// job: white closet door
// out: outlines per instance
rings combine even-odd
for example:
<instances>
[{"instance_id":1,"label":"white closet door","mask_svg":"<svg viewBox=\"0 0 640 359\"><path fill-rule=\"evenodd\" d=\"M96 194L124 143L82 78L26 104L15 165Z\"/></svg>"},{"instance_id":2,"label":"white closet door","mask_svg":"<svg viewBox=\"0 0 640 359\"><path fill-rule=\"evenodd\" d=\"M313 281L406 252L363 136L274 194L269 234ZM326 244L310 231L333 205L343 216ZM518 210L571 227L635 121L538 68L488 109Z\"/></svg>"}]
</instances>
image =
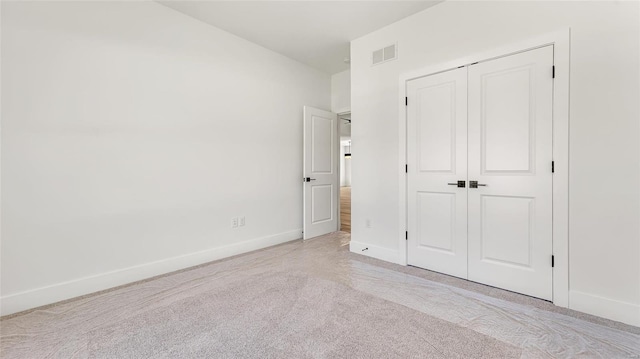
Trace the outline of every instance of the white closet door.
<instances>
[{"instance_id":1,"label":"white closet door","mask_svg":"<svg viewBox=\"0 0 640 359\"><path fill-rule=\"evenodd\" d=\"M408 264L444 273L463 278L467 278L467 187L457 187L457 181L466 181L467 161L467 68L461 68L407 82L408 112L407 127L408 155Z\"/></svg>"},{"instance_id":2,"label":"white closet door","mask_svg":"<svg viewBox=\"0 0 640 359\"><path fill-rule=\"evenodd\" d=\"M468 129L469 160L468 164L468 223L469 227L468 254L468 271L470 280L549 300L552 296L552 102L553 82L552 78L553 46L537 49L469 66L468 79L468 104L469 108ZM478 181L479 187L474 189L471 181Z\"/></svg>"}]
</instances>

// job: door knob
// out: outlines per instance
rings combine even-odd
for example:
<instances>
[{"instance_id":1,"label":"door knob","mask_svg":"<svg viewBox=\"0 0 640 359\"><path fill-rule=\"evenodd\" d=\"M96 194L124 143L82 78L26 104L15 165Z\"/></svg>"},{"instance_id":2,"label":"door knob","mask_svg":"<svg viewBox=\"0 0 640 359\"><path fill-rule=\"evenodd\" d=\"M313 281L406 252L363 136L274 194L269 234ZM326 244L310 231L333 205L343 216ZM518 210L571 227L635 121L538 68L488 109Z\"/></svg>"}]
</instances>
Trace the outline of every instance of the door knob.
<instances>
[{"instance_id":1,"label":"door knob","mask_svg":"<svg viewBox=\"0 0 640 359\"><path fill-rule=\"evenodd\" d=\"M305 177L307 178L303 178L303 182L308 182L317 180L315 178Z\"/></svg>"},{"instance_id":2,"label":"door knob","mask_svg":"<svg viewBox=\"0 0 640 359\"><path fill-rule=\"evenodd\" d=\"M454 185L458 187L459 188L465 188L466 186L466 181L462 180L460 180L454 183L448 183L448 185Z\"/></svg>"},{"instance_id":3,"label":"door knob","mask_svg":"<svg viewBox=\"0 0 640 359\"><path fill-rule=\"evenodd\" d=\"M479 181L470 181L470 188L477 188L481 186L487 186L487 184L481 184L477 182Z\"/></svg>"}]
</instances>

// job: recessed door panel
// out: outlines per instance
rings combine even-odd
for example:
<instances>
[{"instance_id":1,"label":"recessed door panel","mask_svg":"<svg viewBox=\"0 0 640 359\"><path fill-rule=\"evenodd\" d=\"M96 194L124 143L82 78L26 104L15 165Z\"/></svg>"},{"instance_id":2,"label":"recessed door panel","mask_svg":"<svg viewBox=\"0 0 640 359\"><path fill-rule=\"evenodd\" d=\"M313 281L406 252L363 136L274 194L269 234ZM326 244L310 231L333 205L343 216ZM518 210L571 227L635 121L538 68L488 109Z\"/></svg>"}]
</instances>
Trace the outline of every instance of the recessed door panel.
<instances>
[{"instance_id":1,"label":"recessed door panel","mask_svg":"<svg viewBox=\"0 0 640 359\"><path fill-rule=\"evenodd\" d=\"M552 300L552 269L551 265L552 245L552 152L553 46L541 48L469 66L469 115L468 120L469 138L468 180L478 182L477 188L470 188L468 194L468 273L471 280L545 299Z\"/></svg>"},{"instance_id":2,"label":"recessed door panel","mask_svg":"<svg viewBox=\"0 0 640 359\"><path fill-rule=\"evenodd\" d=\"M466 139L467 133L466 126L466 67L414 80L407 82L408 106L407 129L408 149L408 264L464 278L467 278L467 206L466 187L458 187L457 182L461 180L466 182Z\"/></svg>"},{"instance_id":3,"label":"recessed door panel","mask_svg":"<svg viewBox=\"0 0 640 359\"><path fill-rule=\"evenodd\" d=\"M312 204L312 223L316 224L327 221L331 221L333 218L333 213L332 209L333 205L333 199L334 191L331 184L327 184L323 185L311 185Z\"/></svg>"},{"instance_id":4,"label":"recessed door panel","mask_svg":"<svg viewBox=\"0 0 640 359\"><path fill-rule=\"evenodd\" d=\"M534 149L535 111L535 98L531 92L534 79L534 65L527 65L522 67L505 69L481 75L481 125L482 137L482 166L483 172L519 173L532 172L535 155Z\"/></svg>"},{"instance_id":5,"label":"recessed door panel","mask_svg":"<svg viewBox=\"0 0 640 359\"><path fill-rule=\"evenodd\" d=\"M455 236L456 218L455 193L439 193L417 192L417 210L418 222L416 236L417 236L418 246L426 250L444 251L450 254L455 254Z\"/></svg>"},{"instance_id":6,"label":"recessed door panel","mask_svg":"<svg viewBox=\"0 0 640 359\"><path fill-rule=\"evenodd\" d=\"M489 262L498 265L514 265L529 269L532 263L531 259L532 249L533 229L535 225L534 216L534 199L525 197L495 196L481 195L481 230L480 237L482 253L481 257L482 261Z\"/></svg>"},{"instance_id":7,"label":"recessed door panel","mask_svg":"<svg viewBox=\"0 0 640 359\"><path fill-rule=\"evenodd\" d=\"M455 95L456 83L452 81L434 86L421 88L417 91L418 107L417 121L416 126L419 133L416 137L418 152L419 172L442 172L455 173L456 147L456 111L455 107L456 101Z\"/></svg>"},{"instance_id":8,"label":"recessed door panel","mask_svg":"<svg viewBox=\"0 0 640 359\"><path fill-rule=\"evenodd\" d=\"M312 116L311 120L312 132L311 136L312 146L311 152L312 156L312 174L318 174L323 173L328 174L332 173L334 159L332 146L336 143L333 138L334 136L335 119L331 118L316 116Z\"/></svg>"}]
</instances>

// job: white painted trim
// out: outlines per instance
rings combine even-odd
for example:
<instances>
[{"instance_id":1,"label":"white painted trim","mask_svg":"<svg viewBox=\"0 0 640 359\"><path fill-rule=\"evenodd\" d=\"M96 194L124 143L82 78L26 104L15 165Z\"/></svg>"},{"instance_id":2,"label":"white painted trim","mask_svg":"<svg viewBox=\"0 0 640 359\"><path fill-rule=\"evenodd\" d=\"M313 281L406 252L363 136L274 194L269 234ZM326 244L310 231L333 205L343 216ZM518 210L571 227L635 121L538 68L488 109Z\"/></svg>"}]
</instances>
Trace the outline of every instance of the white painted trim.
<instances>
[{"instance_id":1,"label":"white painted trim","mask_svg":"<svg viewBox=\"0 0 640 359\"><path fill-rule=\"evenodd\" d=\"M109 272L64 282L23 292L13 294L2 297L1 315L7 315L72 298L119 286L141 280L225 258L272 246L301 238L301 228L274 235L248 240L242 242L192 253L143 264Z\"/></svg>"},{"instance_id":2,"label":"white painted trim","mask_svg":"<svg viewBox=\"0 0 640 359\"><path fill-rule=\"evenodd\" d=\"M337 170L337 189L335 198L335 202L336 210L333 212L336 213L337 219L336 231L341 231L341 179L341 160L342 162L341 153L341 138L340 134L341 128L340 115L335 112L337 125L335 131L336 140L337 144L335 149L336 153L335 157L336 161Z\"/></svg>"},{"instance_id":3,"label":"white painted trim","mask_svg":"<svg viewBox=\"0 0 640 359\"><path fill-rule=\"evenodd\" d=\"M351 109L350 107L346 107L341 109L340 109L337 111L332 111L335 113L339 116L342 115L349 114L351 113Z\"/></svg>"},{"instance_id":4,"label":"white painted trim","mask_svg":"<svg viewBox=\"0 0 640 359\"><path fill-rule=\"evenodd\" d=\"M404 265L408 265L407 254L407 244L406 231L408 231L407 204L407 183L408 179L407 172L407 135L407 105L406 101L407 95L407 80L406 76L401 75L399 85L399 96L398 103L400 104L399 109L399 163L398 174L399 172L399 206L398 211L399 215L398 224L399 222L398 245L399 251L398 256L399 264Z\"/></svg>"},{"instance_id":5,"label":"white painted trim","mask_svg":"<svg viewBox=\"0 0 640 359\"><path fill-rule=\"evenodd\" d=\"M399 264L399 255L398 251L385 248L369 244L359 242L351 241L350 244L350 251L354 253L378 259L385 261Z\"/></svg>"},{"instance_id":6,"label":"white painted trim","mask_svg":"<svg viewBox=\"0 0 640 359\"><path fill-rule=\"evenodd\" d=\"M570 303L571 309L583 312L632 325L636 326L640 326L640 305L616 300L585 293L580 291L570 290L570 296L571 300Z\"/></svg>"},{"instance_id":7,"label":"white painted trim","mask_svg":"<svg viewBox=\"0 0 640 359\"><path fill-rule=\"evenodd\" d=\"M351 114L350 108L342 111L336 112L338 119L338 128L337 132L338 140L338 147L337 151L338 155L338 186L337 205L338 227L338 231L342 231L341 224L341 184L340 179L342 175L341 170L341 163L343 160L341 153L342 144L341 143L341 124L339 120L341 115Z\"/></svg>"},{"instance_id":8,"label":"white painted trim","mask_svg":"<svg viewBox=\"0 0 640 359\"><path fill-rule=\"evenodd\" d=\"M2 206L0 206L0 244L2 244L2 222L1 217L2 219L1 210ZM0 281L0 312L2 309L3 303L2 296L2 292L1 290L2 286ZM2 117L0 113L0 148L2 148L1 143L1 131ZM0 198L2 198L2 185L0 180L0 194ZM0 108L2 108L1 104L2 102L1 89L0 85ZM2 172L1 160L0 161L0 178L2 178L1 172ZM1 65L0 67L0 83L2 83L1 78L2 80ZM2 17L2 6L0 6L0 20ZM1 265L0 266L0 278L2 278L2 274ZM0 48L0 59L2 58L1 55L1 45ZM0 151L0 159L2 158L1 154L1 149ZM1 257L1 251L0 253L0 259ZM2 246L0 245L0 249Z\"/></svg>"},{"instance_id":9,"label":"white painted trim","mask_svg":"<svg viewBox=\"0 0 640 359\"><path fill-rule=\"evenodd\" d=\"M555 163L555 172L553 176L553 252L555 259L555 266L553 272L553 303L558 306L569 307L569 143L570 135L569 131L570 115L570 28L554 35L554 63L555 69L553 115L553 159Z\"/></svg>"},{"instance_id":10,"label":"white painted trim","mask_svg":"<svg viewBox=\"0 0 640 359\"><path fill-rule=\"evenodd\" d=\"M406 84L410 80L449 70L477 62L489 60L549 45L554 45L554 64L556 68L556 77L554 81L553 110L553 158L556 170L553 181L553 253L555 257L555 267L553 273L553 303L558 306L569 307L569 211L568 207L569 175L569 121L570 29L566 28L530 39L491 50L401 74L399 78L399 173L399 231L398 236L399 264L407 265L407 244L405 238L405 233L407 226L407 178L404 167L407 162L407 117L405 99L407 95Z\"/></svg>"}]
</instances>

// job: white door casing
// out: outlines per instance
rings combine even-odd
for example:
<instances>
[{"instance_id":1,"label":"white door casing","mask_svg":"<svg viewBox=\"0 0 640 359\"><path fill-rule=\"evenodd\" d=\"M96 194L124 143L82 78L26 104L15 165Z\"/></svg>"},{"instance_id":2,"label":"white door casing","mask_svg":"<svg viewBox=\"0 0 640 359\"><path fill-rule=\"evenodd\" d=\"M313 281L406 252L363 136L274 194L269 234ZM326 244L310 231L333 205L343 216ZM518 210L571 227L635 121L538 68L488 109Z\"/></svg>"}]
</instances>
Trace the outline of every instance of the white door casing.
<instances>
[{"instance_id":1,"label":"white door casing","mask_svg":"<svg viewBox=\"0 0 640 359\"><path fill-rule=\"evenodd\" d=\"M468 180L480 183L479 188L469 185L468 196L469 253L468 264L469 279L479 282L548 300L552 300L552 180L552 148L553 130L552 126L553 82L552 74L553 60L553 45L468 66Z\"/></svg>"},{"instance_id":2,"label":"white door casing","mask_svg":"<svg viewBox=\"0 0 640 359\"><path fill-rule=\"evenodd\" d=\"M467 279L467 187L457 187L458 180L466 184L467 166L467 68L460 68L407 82L407 100L412 104L408 109L407 123L408 143L408 203L408 264Z\"/></svg>"},{"instance_id":3,"label":"white door casing","mask_svg":"<svg viewBox=\"0 0 640 359\"><path fill-rule=\"evenodd\" d=\"M304 106L304 112L303 179L303 238L308 239L338 230L338 217L339 175L338 168L339 142L337 114L310 107Z\"/></svg>"}]
</instances>

